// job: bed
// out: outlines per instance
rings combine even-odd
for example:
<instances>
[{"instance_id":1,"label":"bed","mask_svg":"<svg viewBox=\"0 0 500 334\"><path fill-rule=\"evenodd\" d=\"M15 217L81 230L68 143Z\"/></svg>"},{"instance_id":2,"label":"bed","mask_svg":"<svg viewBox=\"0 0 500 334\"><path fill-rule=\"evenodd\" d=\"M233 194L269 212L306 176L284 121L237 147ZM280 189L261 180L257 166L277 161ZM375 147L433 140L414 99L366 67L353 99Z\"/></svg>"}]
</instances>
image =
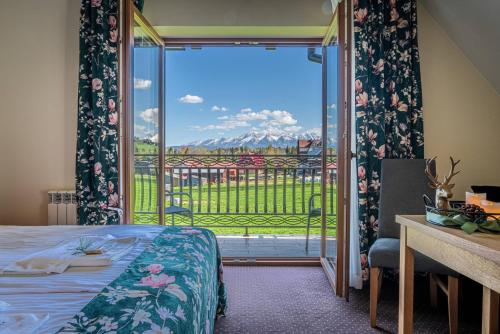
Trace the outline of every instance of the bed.
<instances>
[{"instance_id":1,"label":"bed","mask_svg":"<svg viewBox=\"0 0 500 334\"><path fill-rule=\"evenodd\" d=\"M119 226L58 226L28 227L0 226L0 268L35 252L55 246L68 239L82 236L111 235L118 238L127 237L137 237L137 242L124 256L105 267L72 267L62 274L30 276L0 276L0 301L8 305L0 314L32 314L44 319L43 325L37 329L35 333L79 333L84 331L92 333L132 333L136 332L209 333L213 332L216 317L224 314L226 305L221 260L214 234L206 229L139 225L123 225Z\"/></svg>"}]
</instances>

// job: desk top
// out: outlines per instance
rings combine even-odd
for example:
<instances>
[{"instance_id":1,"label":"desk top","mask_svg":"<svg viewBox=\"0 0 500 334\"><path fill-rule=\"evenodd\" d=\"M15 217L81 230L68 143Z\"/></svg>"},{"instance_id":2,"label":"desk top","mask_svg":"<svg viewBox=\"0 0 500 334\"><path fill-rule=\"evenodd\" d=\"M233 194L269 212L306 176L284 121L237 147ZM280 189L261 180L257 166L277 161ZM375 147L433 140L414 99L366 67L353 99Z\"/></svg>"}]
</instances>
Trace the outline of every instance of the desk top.
<instances>
[{"instance_id":1,"label":"desk top","mask_svg":"<svg viewBox=\"0 0 500 334\"><path fill-rule=\"evenodd\" d=\"M423 233L429 234L438 239L476 254L499 264L500 264L500 234L489 234L477 232L469 235L462 230L458 229L434 225L427 222L424 215L396 215L396 222L409 228L415 229Z\"/></svg>"}]
</instances>

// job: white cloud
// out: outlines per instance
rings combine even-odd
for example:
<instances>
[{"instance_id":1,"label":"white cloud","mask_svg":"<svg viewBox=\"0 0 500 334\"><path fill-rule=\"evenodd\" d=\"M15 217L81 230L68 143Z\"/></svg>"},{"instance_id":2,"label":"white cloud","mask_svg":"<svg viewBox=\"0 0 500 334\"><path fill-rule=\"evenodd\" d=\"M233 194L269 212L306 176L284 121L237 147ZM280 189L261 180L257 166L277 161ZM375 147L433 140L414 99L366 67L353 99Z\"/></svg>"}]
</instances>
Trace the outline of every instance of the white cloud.
<instances>
[{"instance_id":1,"label":"white cloud","mask_svg":"<svg viewBox=\"0 0 500 334\"><path fill-rule=\"evenodd\" d=\"M233 118L244 121L248 121L265 120L268 118L268 115L263 112L265 111L261 112L253 112L241 113L231 117L235 117Z\"/></svg>"},{"instance_id":2,"label":"white cloud","mask_svg":"<svg viewBox=\"0 0 500 334\"><path fill-rule=\"evenodd\" d=\"M136 78L134 78L134 88L143 90L147 89L151 87L152 82L151 80Z\"/></svg>"},{"instance_id":3,"label":"white cloud","mask_svg":"<svg viewBox=\"0 0 500 334\"><path fill-rule=\"evenodd\" d=\"M292 114L287 111L281 110L277 110L271 111L267 110L262 110L264 111L260 112L267 116L266 121L261 123L261 127L272 127L289 126L297 124L297 120L293 116Z\"/></svg>"},{"instance_id":4,"label":"white cloud","mask_svg":"<svg viewBox=\"0 0 500 334\"><path fill-rule=\"evenodd\" d=\"M142 125L134 124L134 136L141 138L147 137L147 130L146 126Z\"/></svg>"},{"instance_id":5,"label":"white cloud","mask_svg":"<svg viewBox=\"0 0 500 334\"><path fill-rule=\"evenodd\" d=\"M260 128L267 133L277 134L294 133L298 132L302 127L296 125L297 121L292 114L284 110L273 110L273 111L265 109L259 112L253 112L250 108L246 108L234 115L225 115L216 118L221 121L219 124L215 124L204 126L196 126L192 127L201 131L206 130L225 130L243 127L249 127L253 125L252 122L261 121Z\"/></svg>"},{"instance_id":6,"label":"white cloud","mask_svg":"<svg viewBox=\"0 0 500 334\"><path fill-rule=\"evenodd\" d=\"M156 143L158 142L158 136L157 132L156 135L154 129L150 129L146 126L138 124L134 124L134 137L136 137L142 139L148 139Z\"/></svg>"},{"instance_id":7,"label":"white cloud","mask_svg":"<svg viewBox=\"0 0 500 334\"><path fill-rule=\"evenodd\" d=\"M268 127L264 129L262 129L259 131L257 132L262 133L267 135L278 136L285 135L286 133L283 129L275 127Z\"/></svg>"},{"instance_id":8,"label":"white cloud","mask_svg":"<svg viewBox=\"0 0 500 334\"><path fill-rule=\"evenodd\" d=\"M313 128L307 131L307 132L311 133L319 137L321 137L322 132L321 128Z\"/></svg>"},{"instance_id":9,"label":"white cloud","mask_svg":"<svg viewBox=\"0 0 500 334\"><path fill-rule=\"evenodd\" d=\"M241 121L231 119L227 120L226 120L219 124L213 124L205 126L193 126L193 128L199 130L199 131L214 130L228 130L243 127L247 127L251 126L251 124L245 121Z\"/></svg>"},{"instance_id":10,"label":"white cloud","mask_svg":"<svg viewBox=\"0 0 500 334\"><path fill-rule=\"evenodd\" d=\"M149 138L153 143L158 143L159 139L159 135L157 134L154 135Z\"/></svg>"},{"instance_id":11,"label":"white cloud","mask_svg":"<svg viewBox=\"0 0 500 334\"><path fill-rule=\"evenodd\" d=\"M301 126L294 126L296 125L293 126L285 127L283 130L289 133L295 133L299 132L302 128Z\"/></svg>"},{"instance_id":12,"label":"white cloud","mask_svg":"<svg viewBox=\"0 0 500 334\"><path fill-rule=\"evenodd\" d=\"M158 108L148 108L140 113L139 116L147 123L151 123L158 124Z\"/></svg>"},{"instance_id":13,"label":"white cloud","mask_svg":"<svg viewBox=\"0 0 500 334\"><path fill-rule=\"evenodd\" d=\"M204 99L202 97L194 95L190 95L188 94L178 99L179 102L183 103L192 104L196 104L203 103Z\"/></svg>"},{"instance_id":14,"label":"white cloud","mask_svg":"<svg viewBox=\"0 0 500 334\"><path fill-rule=\"evenodd\" d=\"M233 120L250 122L255 121L264 121L265 124L260 126L268 127L271 126L290 126L295 125L297 121L292 114L287 111L281 110L275 110L273 111L265 109L259 112L249 111L241 112L235 115L218 117L219 120L225 120L229 119Z\"/></svg>"},{"instance_id":15,"label":"white cloud","mask_svg":"<svg viewBox=\"0 0 500 334\"><path fill-rule=\"evenodd\" d=\"M265 109L259 112L248 111L240 113L232 117L239 120L251 121L255 121L260 120L269 122L268 126L274 126L295 125L297 122L297 120L293 118L293 115L287 111L281 110L275 110L273 111Z\"/></svg>"},{"instance_id":16,"label":"white cloud","mask_svg":"<svg viewBox=\"0 0 500 334\"><path fill-rule=\"evenodd\" d=\"M226 107L214 105L211 110L215 112L225 112L229 110Z\"/></svg>"}]
</instances>

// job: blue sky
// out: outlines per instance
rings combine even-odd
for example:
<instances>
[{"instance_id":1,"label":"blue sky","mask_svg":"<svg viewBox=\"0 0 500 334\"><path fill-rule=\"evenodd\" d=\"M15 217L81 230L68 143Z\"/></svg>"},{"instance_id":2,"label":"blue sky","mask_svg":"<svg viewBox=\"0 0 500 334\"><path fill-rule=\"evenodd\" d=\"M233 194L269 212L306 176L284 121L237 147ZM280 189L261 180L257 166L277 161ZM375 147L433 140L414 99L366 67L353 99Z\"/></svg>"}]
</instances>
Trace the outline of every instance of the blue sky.
<instances>
[{"instance_id":1,"label":"blue sky","mask_svg":"<svg viewBox=\"0 0 500 334\"><path fill-rule=\"evenodd\" d=\"M166 146L173 146L210 138L231 137L252 131L265 132L274 134L297 133L313 130L317 131L321 125L321 65L307 60L307 49L302 47L282 47L272 51L266 50L262 47L206 47L200 50L167 51L165 69ZM158 69L154 49L136 49L134 74L135 80L134 103L136 136L153 138L157 131L157 109L158 102L154 95L157 84L156 78ZM329 57L330 65L332 60L336 62L336 56Z\"/></svg>"}]
</instances>

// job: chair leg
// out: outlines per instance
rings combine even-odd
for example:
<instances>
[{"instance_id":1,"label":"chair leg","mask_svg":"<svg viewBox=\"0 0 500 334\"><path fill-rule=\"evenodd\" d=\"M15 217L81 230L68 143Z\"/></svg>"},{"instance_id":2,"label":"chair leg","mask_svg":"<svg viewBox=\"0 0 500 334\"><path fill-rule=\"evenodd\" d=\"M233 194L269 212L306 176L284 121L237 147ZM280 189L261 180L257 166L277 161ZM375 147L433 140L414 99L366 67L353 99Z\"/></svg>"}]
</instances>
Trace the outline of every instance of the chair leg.
<instances>
[{"instance_id":1,"label":"chair leg","mask_svg":"<svg viewBox=\"0 0 500 334\"><path fill-rule=\"evenodd\" d=\"M310 229L310 225L311 217L312 216L308 215L308 219L306 233L306 244L305 248L307 252L308 251L309 235Z\"/></svg>"},{"instance_id":2,"label":"chair leg","mask_svg":"<svg viewBox=\"0 0 500 334\"><path fill-rule=\"evenodd\" d=\"M430 301L431 307L436 308L437 308L438 304L438 288L437 283L433 275L434 274L429 274L430 292Z\"/></svg>"},{"instance_id":3,"label":"chair leg","mask_svg":"<svg viewBox=\"0 0 500 334\"><path fill-rule=\"evenodd\" d=\"M380 288L379 280L380 280L381 269L377 267L371 267L370 270L370 326L374 328L376 327L377 307Z\"/></svg>"},{"instance_id":4,"label":"chair leg","mask_svg":"<svg viewBox=\"0 0 500 334\"><path fill-rule=\"evenodd\" d=\"M452 334L458 333L458 302L459 286L459 282L458 277L448 276L448 303L449 325L449 333Z\"/></svg>"}]
</instances>

